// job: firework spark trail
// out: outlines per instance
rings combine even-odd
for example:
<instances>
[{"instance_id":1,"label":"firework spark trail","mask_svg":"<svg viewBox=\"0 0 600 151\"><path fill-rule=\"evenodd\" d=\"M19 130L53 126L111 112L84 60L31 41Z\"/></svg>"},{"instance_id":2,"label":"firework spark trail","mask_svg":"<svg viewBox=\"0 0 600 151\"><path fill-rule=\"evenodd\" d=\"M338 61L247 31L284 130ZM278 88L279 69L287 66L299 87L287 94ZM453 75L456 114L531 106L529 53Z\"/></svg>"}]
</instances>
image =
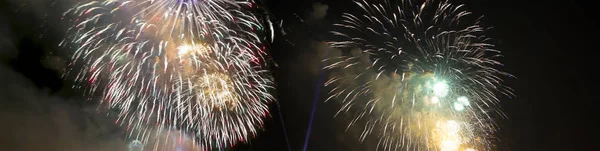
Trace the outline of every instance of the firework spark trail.
<instances>
[{"instance_id":1,"label":"firework spark trail","mask_svg":"<svg viewBox=\"0 0 600 151\"><path fill-rule=\"evenodd\" d=\"M374 134L379 138L377 149L390 150L402 149L407 150L490 150L494 140L493 135L498 127L494 121L495 116L504 116L497 106L499 101L497 94L512 96L511 89L502 85L502 78L513 76L494 68L503 65L496 60L500 55L485 35L485 28L480 25L479 19L469 20L470 14L462 5L454 5L447 2L430 0L426 1L404 0L400 1L384 1L380 3L370 3L366 1L355 1L361 12L343 14L343 22L334 25L338 28L331 33L340 39L330 42L330 46L342 50L341 55L328 58L323 61L328 64L324 69L330 70L330 79L324 84L331 88L329 100L336 100L342 104L338 113L346 113L354 118L348 126L359 125L364 127L359 140L364 141L369 135Z\"/></svg>"},{"instance_id":2,"label":"firework spark trail","mask_svg":"<svg viewBox=\"0 0 600 151\"><path fill-rule=\"evenodd\" d=\"M158 127L158 131L165 129L176 129L194 135L202 148L221 147L247 141L248 137L256 135L258 128L262 127L264 118L268 115L268 104L274 99L267 91L272 88L272 81L269 72L263 69L265 50L261 36L257 31L262 29L262 23L251 13L252 2L225 0L207 0L203 1L185 0L156 0L152 1L140 0L107 0L81 3L64 13L63 19L74 25L68 29L69 35L60 45L72 50L72 62L66 75L74 75L76 80L88 86L86 92L93 96L97 94L102 95L102 104L119 111L119 118L116 122L127 127L131 131L129 135L137 140L146 140L150 132L148 127Z\"/></svg>"}]
</instances>

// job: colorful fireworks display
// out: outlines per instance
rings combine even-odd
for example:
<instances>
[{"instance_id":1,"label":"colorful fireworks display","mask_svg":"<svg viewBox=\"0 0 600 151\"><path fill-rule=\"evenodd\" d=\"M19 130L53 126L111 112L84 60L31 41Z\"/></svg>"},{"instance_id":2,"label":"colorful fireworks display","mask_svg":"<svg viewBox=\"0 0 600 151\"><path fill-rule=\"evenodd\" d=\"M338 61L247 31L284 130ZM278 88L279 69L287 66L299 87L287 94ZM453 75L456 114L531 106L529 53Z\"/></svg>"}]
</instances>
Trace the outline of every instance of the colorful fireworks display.
<instances>
[{"instance_id":1,"label":"colorful fireworks display","mask_svg":"<svg viewBox=\"0 0 600 151\"><path fill-rule=\"evenodd\" d=\"M130 132L129 137L147 143L149 137L163 131L178 130L191 134L201 148L226 147L242 142L255 135L269 113L268 105L274 99L267 91L272 88L272 77L266 68L264 39L262 22L254 14L254 1L214 0L105 0L99 1L81 2L64 13L64 20L72 25L68 30L68 35L60 45L71 51L72 60L67 73L85 86L86 93L95 96L99 95L103 105L118 112L118 124L126 127Z\"/></svg>"},{"instance_id":2,"label":"colorful fireworks display","mask_svg":"<svg viewBox=\"0 0 600 151\"><path fill-rule=\"evenodd\" d=\"M62 20L69 24L66 37L60 44L71 57L65 76L79 82L72 87L83 89L88 96L101 102L101 108L117 114L115 123L127 128L130 150L166 150L227 148L246 141L258 134L269 114L269 105L275 98L269 93L274 86L267 49L275 34L268 14L261 14L253 0L93 0L78 3L62 14ZM337 113L349 115L352 119L347 126L361 129L360 141L376 137L378 150L454 150L469 151L494 149L494 133L499 129L494 119L505 116L498 106L500 95L513 96L511 88L503 85L503 79L513 76L496 68L502 66L498 60L501 56L485 33L487 29L461 5L455 5L443 0L385 0L378 2L363 0L354 2L362 11L344 13L340 23L334 24L333 39L328 45L342 52L322 60L329 77L325 84L330 89L328 99L339 103L341 107Z\"/></svg>"},{"instance_id":3,"label":"colorful fireworks display","mask_svg":"<svg viewBox=\"0 0 600 151\"><path fill-rule=\"evenodd\" d=\"M362 127L361 141L365 140L369 135L373 135L379 139L377 149L382 150L450 150L455 151L490 150L493 146L494 134L498 127L493 118L504 116L497 106L499 102L498 95L512 96L511 89L502 84L502 79L511 75L494 68L503 65L496 59L500 57L500 50L496 50L484 32L488 29L479 24L479 18L473 18L470 12L466 11L462 5L454 5L446 1L421 0L385 0L380 3L374 3L365 0L354 2L362 11L343 14L343 21L335 25L333 33L338 39L330 42L330 46L342 50L340 55L324 59L331 76L325 84L331 88L329 100L334 100L342 104L338 113L347 114L353 118L348 125Z\"/></svg>"}]
</instances>

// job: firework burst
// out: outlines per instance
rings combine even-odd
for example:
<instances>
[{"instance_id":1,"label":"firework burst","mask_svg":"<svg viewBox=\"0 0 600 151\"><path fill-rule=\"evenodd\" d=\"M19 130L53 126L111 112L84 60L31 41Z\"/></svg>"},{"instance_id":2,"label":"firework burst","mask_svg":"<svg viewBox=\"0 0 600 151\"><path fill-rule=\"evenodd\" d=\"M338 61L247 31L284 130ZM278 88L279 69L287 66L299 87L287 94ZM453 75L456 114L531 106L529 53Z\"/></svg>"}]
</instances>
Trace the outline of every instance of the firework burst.
<instances>
[{"instance_id":1,"label":"firework burst","mask_svg":"<svg viewBox=\"0 0 600 151\"><path fill-rule=\"evenodd\" d=\"M72 25L68 30L68 35L60 45L71 50L72 61L67 75L71 75L86 86L86 94L102 96L102 104L118 111L117 123L127 127L132 132L129 136L137 140L149 140L142 138L150 136L151 130L162 131L169 129L180 130L197 138L201 148L221 147L247 141L248 137L255 135L268 114L268 103L274 99L267 91L271 88L272 82L270 74L265 69L263 36L257 31L262 29L262 23L253 14L253 2L228 0L106 0L88 2L79 4L64 13L63 19Z\"/></svg>"},{"instance_id":2,"label":"firework burst","mask_svg":"<svg viewBox=\"0 0 600 151\"><path fill-rule=\"evenodd\" d=\"M499 128L493 119L498 116L504 116L497 106L499 101L497 94L511 95L511 90L502 84L502 78L511 76L494 68L502 64L497 61L500 51L494 49L485 35L485 28L480 25L479 18L469 19L471 13L465 10L462 5L454 5L442 0L441 2L431 0L423 1L413 0L391 1L386 0L381 3L370 3L366 1L355 1L361 12L343 14L343 21L335 25L335 30L331 32L340 39L330 42L330 46L341 50L340 54L324 60L331 75L326 85L331 87L330 96L327 100L336 100L342 104L338 113L348 113L353 119L348 126L361 125L363 130L360 136L361 142L371 134L375 134L379 138L377 148L385 150L393 150L401 148L407 150L490 150L494 139L493 134Z\"/></svg>"}]
</instances>

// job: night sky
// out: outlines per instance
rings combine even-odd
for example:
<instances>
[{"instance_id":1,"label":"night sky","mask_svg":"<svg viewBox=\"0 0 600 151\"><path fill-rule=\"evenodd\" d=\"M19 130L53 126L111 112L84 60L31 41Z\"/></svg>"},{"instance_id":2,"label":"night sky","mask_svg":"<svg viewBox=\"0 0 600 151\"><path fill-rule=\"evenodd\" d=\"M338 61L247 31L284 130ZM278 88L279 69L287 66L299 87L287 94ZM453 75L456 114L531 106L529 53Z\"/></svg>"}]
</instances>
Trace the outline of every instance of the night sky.
<instances>
[{"instance_id":1,"label":"night sky","mask_svg":"<svg viewBox=\"0 0 600 151\"><path fill-rule=\"evenodd\" d=\"M503 51L504 69L518 78L507 80L506 84L514 89L516 98L502 98L502 109L509 118L500 121L501 128L497 150L594 150L598 119L592 110L595 105L592 87L596 83L598 30L591 2L587 3L562 1L454 0L453 2L466 4L467 9L477 15L484 15L483 24L494 27L487 34L498 42L497 48ZM87 102L79 93L72 90L70 81L61 80L60 71L64 67L55 53L62 31L54 30L59 27L52 16L60 13L61 3L54 3L50 0L0 0L0 150L55 150L59 151L92 150L121 150L125 144L120 133L121 129L113 124L112 120L102 114L96 114L94 103ZM325 47L323 43L328 39L331 24L339 21L341 13L356 10L350 0L268 0L267 5L277 24L283 20L283 29L279 28L270 50L273 58L277 65L273 70L276 82L276 98L279 103L271 105L271 117L267 119L263 130L250 143L237 145L231 150L289 150L303 150L314 101L317 90L322 90L319 95L307 150L329 151L336 150L375 150L373 142L358 143L359 131L351 130L345 131L347 120L344 116L333 117L339 106L333 102L324 102L326 92L319 88L320 58Z\"/></svg>"}]
</instances>

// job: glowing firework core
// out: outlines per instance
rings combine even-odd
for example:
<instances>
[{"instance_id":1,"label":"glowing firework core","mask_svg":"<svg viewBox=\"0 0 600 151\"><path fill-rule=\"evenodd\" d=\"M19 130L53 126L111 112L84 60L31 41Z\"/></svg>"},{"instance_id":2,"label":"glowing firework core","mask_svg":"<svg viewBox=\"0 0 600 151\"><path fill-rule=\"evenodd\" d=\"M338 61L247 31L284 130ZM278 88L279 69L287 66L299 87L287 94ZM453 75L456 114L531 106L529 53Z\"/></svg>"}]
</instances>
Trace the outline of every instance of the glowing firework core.
<instances>
[{"instance_id":1,"label":"glowing firework core","mask_svg":"<svg viewBox=\"0 0 600 151\"><path fill-rule=\"evenodd\" d=\"M439 102L439 98L434 96L432 97L431 98L431 103L434 104L438 104Z\"/></svg>"},{"instance_id":2,"label":"glowing firework core","mask_svg":"<svg viewBox=\"0 0 600 151\"><path fill-rule=\"evenodd\" d=\"M463 96L461 96L457 98L457 102L461 103L462 105L467 106L469 105L469 101L467 97Z\"/></svg>"},{"instance_id":3,"label":"glowing firework core","mask_svg":"<svg viewBox=\"0 0 600 151\"><path fill-rule=\"evenodd\" d=\"M187 45L182 45L178 47L177 48L179 57L183 57L185 56L194 54L195 55L199 55L204 56L208 54L209 52L209 50L204 46L199 44L195 44L189 45L185 44Z\"/></svg>"},{"instance_id":4,"label":"glowing firework core","mask_svg":"<svg viewBox=\"0 0 600 151\"><path fill-rule=\"evenodd\" d=\"M466 106L469 106L470 104L467 97L463 96L461 96L457 98L457 102L454 102L453 105L455 110L460 111L464 110Z\"/></svg>"},{"instance_id":5,"label":"glowing firework core","mask_svg":"<svg viewBox=\"0 0 600 151\"><path fill-rule=\"evenodd\" d=\"M448 84L444 81L442 81L435 83L435 85L433 86L433 90L434 94L438 97L445 97L449 92L449 88Z\"/></svg>"},{"instance_id":6,"label":"glowing firework core","mask_svg":"<svg viewBox=\"0 0 600 151\"><path fill-rule=\"evenodd\" d=\"M465 107L461 104L457 102L454 102L453 105L455 110L460 111L464 110Z\"/></svg>"},{"instance_id":7,"label":"glowing firework core","mask_svg":"<svg viewBox=\"0 0 600 151\"><path fill-rule=\"evenodd\" d=\"M207 105L214 108L221 109L226 108L233 109L237 105L239 101L238 96L235 92L233 86L231 85L232 81L227 75L220 73L213 73L204 76L198 79L198 89L196 89L199 94L204 95L199 98L211 98L197 101L207 101L205 102L199 102L199 103Z\"/></svg>"},{"instance_id":8,"label":"glowing firework core","mask_svg":"<svg viewBox=\"0 0 600 151\"><path fill-rule=\"evenodd\" d=\"M461 125L456 121L453 120L443 121L439 121L436 123L436 127L433 131L433 136L434 140L438 143L438 147L439 145L441 151L458 151L464 139L461 135Z\"/></svg>"}]
</instances>

